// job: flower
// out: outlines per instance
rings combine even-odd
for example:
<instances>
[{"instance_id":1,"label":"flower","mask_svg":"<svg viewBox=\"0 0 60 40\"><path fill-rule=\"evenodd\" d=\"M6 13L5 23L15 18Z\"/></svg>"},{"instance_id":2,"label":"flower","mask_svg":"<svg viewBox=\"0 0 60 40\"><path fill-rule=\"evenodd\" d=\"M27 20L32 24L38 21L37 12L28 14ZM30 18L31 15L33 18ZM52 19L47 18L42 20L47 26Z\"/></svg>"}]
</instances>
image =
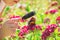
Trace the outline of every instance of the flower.
<instances>
[{"instance_id":1,"label":"flower","mask_svg":"<svg viewBox=\"0 0 60 40\"><path fill-rule=\"evenodd\" d=\"M56 22L59 27L60 25L60 17L59 15L56 19Z\"/></svg>"},{"instance_id":2,"label":"flower","mask_svg":"<svg viewBox=\"0 0 60 40\"><path fill-rule=\"evenodd\" d=\"M27 26L23 26L20 30L19 34L17 35L21 38L24 38L24 35L28 33L29 33L28 28Z\"/></svg>"},{"instance_id":3,"label":"flower","mask_svg":"<svg viewBox=\"0 0 60 40\"><path fill-rule=\"evenodd\" d=\"M60 20L60 16L59 15L56 19L56 21Z\"/></svg>"},{"instance_id":4,"label":"flower","mask_svg":"<svg viewBox=\"0 0 60 40\"><path fill-rule=\"evenodd\" d=\"M42 36L42 40L46 40L47 37L51 35L52 31L53 33L54 31L57 27L57 25L55 24L50 24L52 25L48 25L44 32L43 31L41 38Z\"/></svg>"},{"instance_id":5,"label":"flower","mask_svg":"<svg viewBox=\"0 0 60 40\"><path fill-rule=\"evenodd\" d=\"M13 16L9 18L12 20L14 20L19 22L23 22L27 21L23 19L19 16Z\"/></svg>"},{"instance_id":6,"label":"flower","mask_svg":"<svg viewBox=\"0 0 60 40\"><path fill-rule=\"evenodd\" d=\"M46 11L45 14L48 14L49 12L50 11Z\"/></svg>"},{"instance_id":7,"label":"flower","mask_svg":"<svg viewBox=\"0 0 60 40\"><path fill-rule=\"evenodd\" d=\"M40 25L36 25L36 29L39 30L37 29L41 30L42 30L42 29Z\"/></svg>"},{"instance_id":8,"label":"flower","mask_svg":"<svg viewBox=\"0 0 60 40\"><path fill-rule=\"evenodd\" d=\"M23 38L25 34L29 33L29 31L34 31L35 29L39 30L37 29L42 30L41 26L35 24L35 18L32 17L28 23L27 27L26 25L24 26L20 29L20 33L17 35L22 38Z\"/></svg>"},{"instance_id":9,"label":"flower","mask_svg":"<svg viewBox=\"0 0 60 40\"><path fill-rule=\"evenodd\" d=\"M46 14L50 14L48 13L52 14L54 14L59 11L56 9L49 9L49 10L44 13Z\"/></svg>"},{"instance_id":10,"label":"flower","mask_svg":"<svg viewBox=\"0 0 60 40\"><path fill-rule=\"evenodd\" d=\"M49 10L50 14L54 14L59 10L54 9L50 9L52 10Z\"/></svg>"},{"instance_id":11,"label":"flower","mask_svg":"<svg viewBox=\"0 0 60 40\"><path fill-rule=\"evenodd\" d=\"M53 1L51 4L51 6L59 5L58 4L58 2L57 1Z\"/></svg>"},{"instance_id":12,"label":"flower","mask_svg":"<svg viewBox=\"0 0 60 40\"><path fill-rule=\"evenodd\" d=\"M13 16L9 18L12 20L20 20L21 17L19 16Z\"/></svg>"},{"instance_id":13,"label":"flower","mask_svg":"<svg viewBox=\"0 0 60 40\"><path fill-rule=\"evenodd\" d=\"M21 32L17 35L21 38L23 38L23 34L25 33Z\"/></svg>"},{"instance_id":14,"label":"flower","mask_svg":"<svg viewBox=\"0 0 60 40\"><path fill-rule=\"evenodd\" d=\"M9 17L12 18L20 18L20 16L11 16L13 17Z\"/></svg>"}]
</instances>

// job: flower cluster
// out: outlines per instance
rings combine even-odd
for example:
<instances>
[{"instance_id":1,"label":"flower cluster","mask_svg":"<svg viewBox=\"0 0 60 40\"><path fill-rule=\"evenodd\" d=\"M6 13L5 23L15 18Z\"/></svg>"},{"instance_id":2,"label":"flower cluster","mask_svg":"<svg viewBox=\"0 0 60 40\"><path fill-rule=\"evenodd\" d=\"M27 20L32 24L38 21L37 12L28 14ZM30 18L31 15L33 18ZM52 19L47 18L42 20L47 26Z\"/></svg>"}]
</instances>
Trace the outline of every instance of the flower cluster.
<instances>
[{"instance_id":1,"label":"flower cluster","mask_svg":"<svg viewBox=\"0 0 60 40\"><path fill-rule=\"evenodd\" d=\"M54 32L55 28L56 30L57 25L55 24L50 24L52 25L48 25L48 26L44 32L42 34L42 40L46 40L47 37L50 36L51 33Z\"/></svg>"},{"instance_id":2,"label":"flower cluster","mask_svg":"<svg viewBox=\"0 0 60 40\"><path fill-rule=\"evenodd\" d=\"M50 14L48 13L52 14L56 14L54 13L58 12L57 8L52 7L58 5L58 1L57 3L57 1L52 1L54 2L51 2L50 6L48 8L45 12L45 14ZM58 10L60 7L58 6ZM51 8L52 8L52 9L51 10Z\"/></svg>"},{"instance_id":3,"label":"flower cluster","mask_svg":"<svg viewBox=\"0 0 60 40\"><path fill-rule=\"evenodd\" d=\"M59 11L56 9L51 9L45 12L45 14L51 13L49 14L54 14Z\"/></svg>"},{"instance_id":4,"label":"flower cluster","mask_svg":"<svg viewBox=\"0 0 60 40\"><path fill-rule=\"evenodd\" d=\"M23 26L20 30L19 34L17 35L21 38L24 38L24 36L27 32L28 34L27 26Z\"/></svg>"},{"instance_id":5,"label":"flower cluster","mask_svg":"<svg viewBox=\"0 0 60 40\"><path fill-rule=\"evenodd\" d=\"M19 34L17 35L21 38L27 33L29 33L29 31L32 31L36 29L38 30L42 30L41 26L35 24L35 18L31 18L27 26L23 26L20 30L21 30Z\"/></svg>"},{"instance_id":6,"label":"flower cluster","mask_svg":"<svg viewBox=\"0 0 60 40\"><path fill-rule=\"evenodd\" d=\"M41 30L42 30L41 26L36 25L32 25L30 26L24 26L20 29L20 33L17 35L21 38L23 38L25 34L28 34L30 32L28 31L33 31L34 29Z\"/></svg>"},{"instance_id":7,"label":"flower cluster","mask_svg":"<svg viewBox=\"0 0 60 40\"><path fill-rule=\"evenodd\" d=\"M14 20L20 22L24 22L26 21L19 16L13 16L9 18L12 20Z\"/></svg>"}]
</instances>

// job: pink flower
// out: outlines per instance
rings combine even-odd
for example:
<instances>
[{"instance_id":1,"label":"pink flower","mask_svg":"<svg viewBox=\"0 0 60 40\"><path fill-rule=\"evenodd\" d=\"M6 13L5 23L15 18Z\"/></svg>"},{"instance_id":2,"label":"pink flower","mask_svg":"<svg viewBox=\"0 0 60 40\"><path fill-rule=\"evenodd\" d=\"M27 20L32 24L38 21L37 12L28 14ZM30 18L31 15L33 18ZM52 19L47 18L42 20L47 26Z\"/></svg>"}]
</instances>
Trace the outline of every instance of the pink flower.
<instances>
[{"instance_id":1,"label":"pink flower","mask_svg":"<svg viewBox=\"0 0 60 40\"><path fill-rule=\"evenodd\" d=\"M28 25L28 30L34 31L32 30L34 30L36 26L34 25Z\"/></svg>"},{"instance_id":2,"label":"pink flower","mask_svg":"<svg viewBox=\"0 0 60 40\"><path fill-rule=\"evenodd\" d=\"M26 21L19 16L13 16L9 18L12 20L14 20L20 22L24 22Z\"/></svg>"},{"instance_id":3,"label":"pink flower","mask_svg":"<svg viewBox=\"0 0 60 40\"><path fill-rule=\"evenodd\" d=\"M56 22L59 28L60 25L60 17L59 15L56 19Z\"/></svg>"},{"instance_id":4,"label":"pink flower","mask_svg":"<svg viewBox=\"0 0 60 40\"><path fill-rule=\"evenodd\" d=\"M52 27L56 28L57 26L57 24L52 24L47 26L49 27L47 28L52 28Z\"/></svg>"},{"instance_id":5,"label":"pink flower","mask_svg":"<svg viewBox=\"0 0 60 40\"><path fill-rule=\"evenodd\" d=\"M22 29L27 29L29 27L27 26L23 26Z\"/></svg>"},{"instance_id":6,"label":"pink flower","mask_svg":"<svg viewBox=\"0 0 60 40\"><path fill-rule=\"evenodd\" d=\"M46 11L45 14L48 14L49 12L50 11Z\"/></svg>"},{"instance_id":7,"label":"pink flower","mask_svg":"<svg viewBox=\"0 0 60 40\"><path fill-rule=\"evenodd\" d=\"M51 13L49 14L54 14L59 10L53 9L52 8L49 12Z\"/></svg>"},{"instance_id":8,"label":"pink flower","mask_svg":"<svg viewBox=\"0 0 60 40\"><path fill-rule=\"evenodd\" d=\"M21 38L24 38L24 35L28 33L29 33L28 28L27 26L23 26L20 30L20 33L17 35Z\"/></svg>"},{"instance_id":9,"label":"pink flower","mask_svg":"<svg viewBox=\"0 0 60 40\"><path fill-rule=\"evenodd\" d=\"M15 18L20 18L20 16L14 16L10 17L10 19Z\"/></svg>"},{"instance_id":10,"label":"pink flower","mask_svg":"<svg viewBox=\"0 0 60 40\"><path fill-rule=\"evenodd\" d=\"M51 6L59 5L58 4L58 2L57 1L53 1L51 4Z\"/></svg>"},{"instance_id":11,"label":"pink flower","mask_svg":"<svg viewBox=\"0 0 60 40\"><path fill-rule=\"evenodd\" d=\"M21 32L17 35L21 38L25 37L23 36L24 34L25 33Z\"/></svg>"},{"instance_id":12,"label":"pink flower","mask_svg":"<svg viewBox=\"0 0 60 40\"><path fill-rule=\"evenodd\" d=\"M28 33L28 26L23 26L21 30L25 33Z\"/></svg>"},{"instance_id":13,"label":"pink flower","mask_svg":"<svg viewBox=\"0 0 60 40\"><path fill-rule=\"evenodd\" d=\"M18 21L22 18L20 16L13 16L9 18L12 20Z\"/></svg>"},{"instance_id":14,"label":"pink flower","mask_svg":"<svg viewBox=\"0 0 60 40\"><path fill-rule=\"evenodd\" d=\"M60 16L59 15L56 19L56 21L60 20Z\"/></svg>"},{"instance_id":15,"label":"pink flower","mask_svg":"<svg viewBox=\"0 0 60 40\"><path fill-rule=\"evenodd\" d=\"M43 32L41 38L42 36L42 40L46 40L47 37L51 35L52 31L53 33L54 31L57 27L57 25L55 24L50 24L52 25L48 25L45 31Z\"/></svg>"},{"instance_id":16,"label":"pink flower","mask_svg":"<svg viewBox=\"0 0 60 40\"><path fill-rule=\"evenodd\" d=\"M38 29L41 30L42 30L41 26L37 25L36 26L37 31Z\"/></svg>"}]
</instances>

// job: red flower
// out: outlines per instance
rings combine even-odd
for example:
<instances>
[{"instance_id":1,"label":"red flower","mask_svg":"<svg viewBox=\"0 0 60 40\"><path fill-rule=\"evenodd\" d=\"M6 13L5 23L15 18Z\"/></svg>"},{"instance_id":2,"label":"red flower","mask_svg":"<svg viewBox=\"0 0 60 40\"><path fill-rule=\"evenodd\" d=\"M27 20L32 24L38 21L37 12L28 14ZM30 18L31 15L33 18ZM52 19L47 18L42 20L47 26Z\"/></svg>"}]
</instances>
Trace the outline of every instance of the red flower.
<instances>
[{"instance_id":1,"label":"red flower","mask_svg":"<svg viewBox=\"0 0 60 40\"><path fill-rule=\"evenodd\" d=\"M49 12L50 11L46 11L45 14L48 14Z\"/></svg>"},{"instance_id":2,"label":"red flower","mask_svg":"<svg viewBox=\"0 0 60 40\"><path fill-rule=\"evenodd\" d=\"M60 20L60 16L59 15L56 19L57 20L55 21Z\"/></svg>"},{"instance_id":3,"label":"red flower","mask_svg":"<svg viewBox=\"0 0 60 40\"><path fill-rule=\"evenodd\" d=\"M52 14L56 13L58 10L54 9L51 9L49 12Z\"/></svg>"}]
</instances>

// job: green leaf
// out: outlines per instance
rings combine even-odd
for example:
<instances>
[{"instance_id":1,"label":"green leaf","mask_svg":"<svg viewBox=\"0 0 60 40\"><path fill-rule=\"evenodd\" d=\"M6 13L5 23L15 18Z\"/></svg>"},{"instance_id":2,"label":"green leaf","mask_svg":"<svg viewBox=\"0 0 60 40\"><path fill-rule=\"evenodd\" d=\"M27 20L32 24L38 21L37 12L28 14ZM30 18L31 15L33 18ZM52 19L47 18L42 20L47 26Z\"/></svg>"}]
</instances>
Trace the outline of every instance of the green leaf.
<instances>
[{"instance_id":1,"label":"green leaf","mask_svg":"<svg viewBox=\"0 0 60 40\"><path fill-rule=\"evenodd\" d=\"M30 12L30 7L31 6L27 5L26 10L28 12Z\"/></svg>"}]
</instances>

